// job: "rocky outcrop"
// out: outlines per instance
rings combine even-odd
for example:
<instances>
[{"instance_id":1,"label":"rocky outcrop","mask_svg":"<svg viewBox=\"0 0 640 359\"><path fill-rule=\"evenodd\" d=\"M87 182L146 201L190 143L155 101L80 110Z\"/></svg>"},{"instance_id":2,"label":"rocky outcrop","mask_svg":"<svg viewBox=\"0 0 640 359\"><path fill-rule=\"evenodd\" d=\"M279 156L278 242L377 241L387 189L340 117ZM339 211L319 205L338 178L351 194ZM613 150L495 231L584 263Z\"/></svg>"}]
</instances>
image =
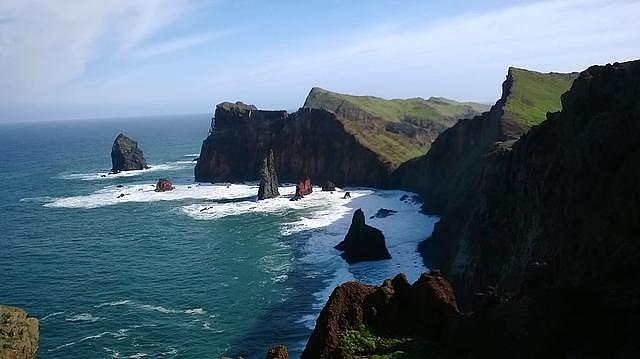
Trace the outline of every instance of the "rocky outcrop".
<instances>
[{"instance_id":1,"label":"rocky outcrop","mask_svg":"<svg viewBox=\"0 0 640 359\"><path fill-rule=\"evenodd\" d=\"M25 359L36 358L39 346L39 323L37 319L30 317L24 310L10 306L0 305L0 358L7 359Z\"/></svg>"},{"instance_id":2,"label":"rocky outcrop","mask_svg":"<svg viewBox=\"0 0 640 359\"><path fill-rule=\"evenodd\" d=\"M113 144L111 153L112 165L111 173L117 173L121 171L140 170L148 168L142 150L139 149L137 142L123 134L121 132L116 138Z\"/></svg>"},{"instance_id":3,"label":"rocky outcrop","mask_svg":"<svg viewBox=\"0 0 640 359\"><path fill-rule=\"evenodd\" d=\"M409 284L405 275L401 273L392 280L387 280L379 287L350 282L338 286L333 292L318 318L315 327L305 348L301 358L342 358L346 356L342 347L343 336L349 330L357 330L365 326L378 335L397 337L408 336L440 341L448 334L457 318L462 317L457 308L453 290L447 281L437 272L423 274L413 285Z\"/></svg>"},{"instance_id":4,"label":"rocky outcrop","mask_svg":"<svg viewBox=\"0 0 640 359\"><path fill-rule=\"evenodd\" d=\"M155 188L155 192L161 192L170 191L174 189L174 188L171 181L167 179L163 178L160 178L157 182Z\"/></svg>"},{"instance_id":5,"label":"rocky outcrop","mask_svg":"<svg viewBox=\"0 0 640 359\"><path fill-rule=\"evenodd\" d=\"M463 303L471 303L474 291L484 291L489 287L499 297L516 296L508 305L498 307L487 321L498 327L511 320L510 331L500 330L515 339L513 353L528 353L525 357L637 357L640 352L640 335L636 328L640 315L640 242L636 234L640 232L640 124L640 61L592 67L582 73L562 99L562 111L548 115L545 122L533 128L510 147L491 154L483 161L476 194L461 201L461 205L447 209L436 226L431 241L444 249L441 261L436 263L453 282Z\"/></svg>"},{"instance_id":6,"label":"rocky outcrop","mask_svg":"<svg viewBox=\"0 0 640 359\"><path fill-rule=\"evenodd\" d=\"M373 261L377 260L390 259L391 257L386 247L385 238L382 232L376 228L370 226L365 223L365 217L362 209L357 209L354 213L351 225L344 240L334 247L343 252L341 256L350 264L365 261Z\"/></svg>"},{"instance_id":7,"label":"rocky outcrop","mask_svg":"<svg viewBox=\"0 0 640 359\"><path fill-rule=\"evenodd\" d=\"M261 163L259 177L260 177L259 188L257 197L259 201L260 200L278 197L280 194L278 189L279 185L278 179L275 166L275 161L274 157L273 150L269 150L267 154Z\"/></svg>"},{"instance_id":8,"label":"rocky outcrop","mask_svg":"<svg viewBox=\"0 0 640 359\"><path fill-rule=\"evenodd\" d=\"M332 192L336 190L336 187L334 183L330 181L325 181L327 182L324 182L321 188L322 191L327 192Z\"/></svg>"},{"instance_id":9,"label":"rocky outcrop","mask_svg":"<svg viewBox=\"0 0 640 359\"><path fill-rule=\"evenodd\" d=\"M266 359L288 359L288 350L286 346L282 345L276 345L268 350L266 357Z\"/></svg>"},{"instance_id":10,"label":"rocky outcrop","mask_svg":"<svg viewBox=\"0 0 640 359\"><path fill-rule=\"evenodd\" d=\"M305 178L297 181L295 193L293 197L291 199L292 201L296 201L301 199L305 196L311 194L313 191L311 180L309 178Z\"/></svg>"},{"instance_id":11,"label":"rocky outcrop","mask_svg":"<svg viewBox=\"0 0 640 359\"><path fill-rule=\"evenodd\" d=\"M256 180L261 162L269 150L273 150L279 179L286 182L296 182L302 175L320 183L331 180L338 185L350 184L355 185L381 186L391 171L390 165L379 159L375 153L364 145L352 134L346 131L343 124L334 113L319 109L303 108L292 114L282 111L261 111L252 106L239 103L222 103L217 106L209 136L204 140L199 158L195 168L195 180L201 182L224 182Z\"/></svg>"},{"instance_id":12,"label":"rocky outcrop","mask_svg":"<svg viewBox=\"0 0 640 359\"><path fill-rule=\"evenodd\" d=\"M576 73L563 74L553 73L546 74L514 68L510 68L502 86L503 90L502 96L488 112L470 119L462 119L439 136L425 155L411 160L401 165L393 174L393 183L397 186L421 194L425 202L425 209L431 213L441 213L445 208L459 205L476 192L482 175L483 161L494 152L509 148L521 135L529 130L532 125L542 122L546 111L555 111L560 109L560 95L570 88L573 80L577 77ZM533 114L541 114L536 122L529 117Z\"/></svg>"}]
</instances>

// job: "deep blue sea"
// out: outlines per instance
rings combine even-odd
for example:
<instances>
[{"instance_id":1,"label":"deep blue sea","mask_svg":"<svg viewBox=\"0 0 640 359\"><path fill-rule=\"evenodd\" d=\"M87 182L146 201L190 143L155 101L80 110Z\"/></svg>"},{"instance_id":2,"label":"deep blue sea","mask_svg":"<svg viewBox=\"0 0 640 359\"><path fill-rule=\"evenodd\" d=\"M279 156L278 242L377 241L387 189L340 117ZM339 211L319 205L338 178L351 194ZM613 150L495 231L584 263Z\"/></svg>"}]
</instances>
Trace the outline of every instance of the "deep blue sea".
<instances>
[{"instance_id":1,"label":"deep blue sea","mask_svg":"<svg viewBox=\"0 0 640 359\"><path fill-rule=\"evenodd\" d=\"M352 199L342 200L342 191L332 193L316 191L301 201L289 202L294 186L282 185L282 198L256 202L257 184L194 184L192 166L211 122L208 114L164 117L0 124L0 303L21 307L40 320L41 334L40 358L218 358L221 354L261 359L269 346L279 343L288 344L292 358L298 357L321 308L334 286L352 279L375 284L402 271L414 281L425 269L415 247L430 234L435 218L425 216L411 194L400 191L383 191L351 187ZM382 207L399 211L394 216L366 220L384 231L393 260L347 265L332 247L344 238L354 209L362 207L368 217ZM138 141L152 169L115 175L105 175L111 167L110 151L114 139L121 131ZM177 188L173 192L154 193L153 183L162 176L171 179Z\"/></svg>"}]
</instances>

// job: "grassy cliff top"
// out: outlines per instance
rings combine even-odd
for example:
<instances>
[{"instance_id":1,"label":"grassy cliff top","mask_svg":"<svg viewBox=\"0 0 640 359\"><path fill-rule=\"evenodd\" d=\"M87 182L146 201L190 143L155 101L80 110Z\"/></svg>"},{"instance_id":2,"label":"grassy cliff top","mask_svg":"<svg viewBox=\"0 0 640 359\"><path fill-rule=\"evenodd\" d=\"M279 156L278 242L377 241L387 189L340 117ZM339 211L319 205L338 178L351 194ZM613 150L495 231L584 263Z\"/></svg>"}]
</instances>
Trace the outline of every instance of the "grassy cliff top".
<instances>
[{"instance_id":1,"label":"grassy cliff top","mask_svg":"<svg viewBox=\"0 0 640 359\"><path fill-rule=\"evenodd\" d=\"M511 86L503 108L505 117L527 127L538 124L545 120L547 111L553 112L561 110L561 95L569 89L574 80L578 77L579 73L543 73L511 67L509 69L507 82L511 81Z\"/></svg>"},{"instance_id":2,"label":"grassy cliff top","mask_svg":"<svg viewBox=\"0 0 640 359\"><path fill-rule=\"evenodd\" d=\"M315 87L310 92L304 104L305 107L320 108L336 113L349 132L356 136L359 142L377 153L379 157L388 162L394 167L410 159L424 154L438 134L455 124L459 118L469 118L484 111L488 110L488 106L474 103L464 103L438 97L401 99L386 99L370 96L357 96L337 93Z\"/></svg>"}]
</instances>

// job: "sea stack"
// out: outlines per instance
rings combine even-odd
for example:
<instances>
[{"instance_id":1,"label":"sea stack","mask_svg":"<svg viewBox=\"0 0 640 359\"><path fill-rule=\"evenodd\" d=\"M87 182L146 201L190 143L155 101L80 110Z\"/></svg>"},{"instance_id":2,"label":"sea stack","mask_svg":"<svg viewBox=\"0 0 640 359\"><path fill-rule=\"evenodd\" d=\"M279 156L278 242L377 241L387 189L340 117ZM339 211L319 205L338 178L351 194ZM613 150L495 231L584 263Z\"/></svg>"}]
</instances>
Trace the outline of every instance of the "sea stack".
<instances>
[{"instance_id":1,"label":"sea stack","mask_svg":"<svg viewBox=\"0 0 640 359\"><path fill-rule=\"evenodd\" d=\"M30 317L23 309L2 305L0 305L0 358L36 358L39 345L39 323L37 319Z\"/></svg>"},{"instance_id":2,"label":"sea stack","mask_svg":"<svg viewBox=\"0 0 640 359\"><path fill-rule=\"evenodd\" d=\"M164 192L173 190L174 188L171 181L165 178L161 178L156 182L155 192Z\"/></svg>"},{"instance_id":3,"label":"sea stack","mask_svg":"<svg viewBox=\"0 0 640 359\"><path fill-rule=\"evenodd\" d=\"M361 209L357 209L354 213L351 225L344 240L334 247L343 252L341 256L350 264L365 261L374 261L392 258L386 247L384 235L380 230L366 224L364 214Z\"/></svg>"},{"instance_id":4,"label":"sea stack","mask_svg":"<svg viewBox=\"0 0 640 359\"><path fill-rule=\"evenodd\" d=\"M139 170L149 168L144 158L142 150L139 149L137 142L123 134L121 132L116 138L113 144L111 153L112 165L111 173L117 173L122 171Z\"/></svg>"},{"instance_id":5,"label":"sea stack","mask_svg":"<svg viewBox=\"0 0 640 359\"><path fill-rule=\"evenodd\" d=\"M311 193L312 193L312 184L310 178L306 177L308 178L301 179L297 181L295 194L293 198L290 200L295 201L302 199L305 196Z\"/></svg>"},{"instance_id":6,"label":"sea stack","mask_svg":"<svg viewBox=\"0 0 640 359\"><path fill-rule=\"evenodd\" d=\"M262 161L259 173L260 181L257 199L260 200L278 197L280 195L278 188L279 184L277 175L275 167L275 163L273 150L269 150L267 154Z\"/></svg>"}]
</instances>

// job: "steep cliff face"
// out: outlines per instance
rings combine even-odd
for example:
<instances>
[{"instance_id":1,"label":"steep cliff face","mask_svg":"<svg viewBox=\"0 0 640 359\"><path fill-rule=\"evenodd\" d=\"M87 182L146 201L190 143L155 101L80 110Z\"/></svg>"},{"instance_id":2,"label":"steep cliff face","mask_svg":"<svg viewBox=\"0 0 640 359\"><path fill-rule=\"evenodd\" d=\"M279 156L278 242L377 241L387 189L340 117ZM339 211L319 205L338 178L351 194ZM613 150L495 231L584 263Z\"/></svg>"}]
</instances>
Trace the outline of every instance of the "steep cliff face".
<instances>
[{"instance_id":1,"label":"steep cliff face","mask_svg":"<svg viewBox=\"0 0 640 359\"><path fill-rule=\"evenodd\" d=\"M435 229L431 240L445 248L443 261L437 264L452 281L462 301L468 303L473 292L489 287L501 294L529 291L529 304L520 301L529 314L528 322L539 326L528 330L540 334L547 325L549 345L564 355L573 353L574 357L619 357L638 352L640 309L640 218L640 72L640 61L592 67L582 73L562 99L562 111L548 115L545 122L533 128L510 148L494 153L483 162L477 195L468 198L459 206L447 209Z\"/></svg>"},{"instance_id":2,"label":"steep cliff face","mask_svg":"<svg viewBox=\"0 0 640 359\"><path fill-rule=\"evenodd\" d=\"M374 151L383 161L391 163L394 168L408 160L424 154L432 143L441 132L455 124L459 118L470 118L488 109L485 105L473 103L463 103L441 98L434 97L427 99L418 98L389 100L371 96L356 96L337 93L315 87L311 90L305 102L304 107L324 109L335 113L343 124L348 132L352 134L363 144Z\"/></svg>"},{"instance_id":3,"label":"steep cliff face","mask_svg":"<svg viewBox=\"0 0 640 359\"><path fill-rule=\"evenodd\" d=\"M292 114L288 114L284 111L261 111L252 106L239 103L222 103L217 106L209 136L204 140L199 158L195 168L195 180L203 182L214 182L255 180L259 171L259 165L269 149L273 149L280 181L294 182L303 177L309 177L315 182L331 181L340 186L345 184L356 185L381 186L388 177L391 170L390 164L380 160L376 154L357 140L354 135L347 132L334 113L318 109L303 108Z\"/></svg>"},{"instance_id":4,"label":"steep cliff face","mask_svg":"<svg viewBox=\"0 0 640 359\"><path fill-rule=\"evenodd\" d=\"M0 305L0 358L13 359L27 359L36 358L39 346L39 323L37 319L29 317L27 313L21 309L4 305Z\"/></svg>"},{"instance_id":5,"label":"steep cliff face","mask_svg":"<svg viewBox=\"0 0 640 359\"><path fill-rule=\"evenodd\" d=\"M507 148L533 125L542 121L547 111L556 111L560 109L560 95L569 89L573 80L577 77L576 73L565 74L551 73L545 74L511 67L503 84L503 95L488 112L470 119L462 119L454 126L443 132L432 145L428 153L403 164L393 173L393 182L398 186L420 193L425 199L425 209L431 212L441 212L448 206L458 205L475 193L481 176L482 163L487 156L496 151ZM538 121L532 119L532 115L542 114Z\"/></svg>"}]
</instances>

